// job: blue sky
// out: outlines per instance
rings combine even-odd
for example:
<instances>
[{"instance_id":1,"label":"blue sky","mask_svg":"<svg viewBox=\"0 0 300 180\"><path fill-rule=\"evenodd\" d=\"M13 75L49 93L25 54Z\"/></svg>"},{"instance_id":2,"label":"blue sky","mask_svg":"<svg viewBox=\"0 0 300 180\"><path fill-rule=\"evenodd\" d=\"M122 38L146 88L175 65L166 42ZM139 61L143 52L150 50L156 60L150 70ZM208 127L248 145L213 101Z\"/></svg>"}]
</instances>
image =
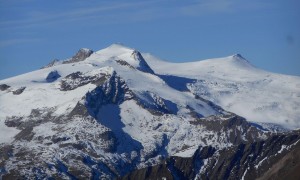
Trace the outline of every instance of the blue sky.
<instances>
[{"instance_id":1,"label":"blue sky","mask_svg":"<svg viewBox=\"0 0 300 180\"><path fill-rule=\"evenodd\" d=\"M226 56L239 53L256 66L269 71L300 76L300 2L296 0L192 0L189 1L175 0L122 1L118 0L112 1L100 0L51 0L47 1L37 0L0 0L0 79L13 76L40 68L55 58L64 59L72 56L79 48L86 47L97 51L113 43L119 42L144 52L149 52L163 59L176 62L193 61Z\"/></svg>"}]
</instances>

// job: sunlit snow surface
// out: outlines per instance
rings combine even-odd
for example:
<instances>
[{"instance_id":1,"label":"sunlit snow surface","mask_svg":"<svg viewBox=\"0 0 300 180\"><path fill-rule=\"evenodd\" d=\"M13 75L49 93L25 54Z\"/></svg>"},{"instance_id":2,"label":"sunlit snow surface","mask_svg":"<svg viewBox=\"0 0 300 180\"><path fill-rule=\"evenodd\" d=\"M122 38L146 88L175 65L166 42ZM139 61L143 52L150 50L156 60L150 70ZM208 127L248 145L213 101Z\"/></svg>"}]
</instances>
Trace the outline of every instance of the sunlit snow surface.
<instances>
[{"instance_id":1,"label":"sunlit snow surface","mask_svg":"<svg viewBox=\"0 0 300 180\"><path fill-rule=\"evenodd\" d=\"M287 128L294 129L300 127L300 77L272 73L257 68L252 65L240 55L235 55L223 58L211 59L201 61L184 63L174 63L163 61L149 54L145 53L143 55L148 63L157 74L168 75L174 75L196 80L196 83L189 83L188 89L192 92L219 105L226 110L233 112L241 116L245 117L248 121L279 124Z\"/></svg>"},{"instance_id":2,"label":"sunlit snow surface","mask_svg":"<svg viewBox=\"0 0 300 180\"><path fill-rule=\"evenodd\" d=\"M123 132L129 134L133 140L142 143L145 155L164 143L167 138L169 142L165 149L160 150L161 154L173 154L186 157L191 156L199 145L220 145L215 141L203 143L201 139L212 135L207 131L189 123L190 116L189 111L186 107L190 107L198 113L204 116L215 115L220 113L204 101L194 98L198 95L219 105L224 109L245 117L250 121L275 123L280 124L288 128L299 128L300 102L300 78L296 77L276 74L263 71L254 67L241 57L237 55L223 58L187 63L171 63L160 60L149 54L142 54L148 64L155 73L148 73L149 71L133 54L134 50L120 45L113 45L107 48L94 53L84 61L71 64L63 64L59 63L55 66L43 69L0 81L0 84L6 84L11 86L7 91L0 91L0 143L8 143L14 141L13 137L17 134L19 130L5 126L4 122L6 117L17 116L29 116L32 109L44 109L51 108L57 116L69 113L85 95L97 86L93 84L88 84L69 91L63 91L59 90L61 81L65 76L78 71L91 75L102 73L110 75L115 72L125 81L130 90L142 99L159 97L157 101L159 102L163 99L172 104L176 104L176 115L165 115L159 119L137 105L135 101L129 100L120 105L120 115L121 121L108 128L114 129L121 128ZM45 136L49 136L55 133L55 129L61 128L51 122L34 128L34 133ZM68 133L81 132L83 121L79 121L62 128ZM53 82L49 82L45 80L49 73L55 70L62 76ZM114 113L114 108L106 109L100 109L104 118L115 119L109 112ZM23 93L15 96L12 92L21 87L26 87ZM91 129L90 133L101 131L96 126ZM189 147L185 151L181 151L183 144ZM220 146L231 145L224 143Z\"/></svg>"},{"instance_id":3,"label":"sunlit snow surface","mask_svg":"<svg viewBox=\"0 0 300 180\"><path fill-rule=\"evenodd\" d=\"M134 49L129 48L118 45L112 45L112 46L94 53L89 58L84 61L71 64L58 64L55 66L35 71L11 78L0 81L0 84L6 84L12 87L4 91L0 91L0 122L1 134L0 143L13 141L13 137L19 132L19 130L5 126L4 122L7 117L17 116L18 117L26 117L30 115L32 109L49 109L53 110L56 116L68 114L85 95L97 86L90 83L69 91L60 91L61 79L72 73L80 71L86 75L96 75L101 73L110 75L114 72L124 80L130 89L138 96L144 100L148 95L161 98L172 104L176 104L175 109L178 116L170 117L161 128L165 128L169 124L171 124L170 128L175 131L179 128L181 119L175 117L183 116L188 117L189 111L185 108L188 106L192 108L198 113L204 116L218 114L220 113L210 106L204 101L195 99L193 94L187 91L181 92L171 87L163 80L158 76L154 74L143 72L144 68L139 61L133 54ZM126 126L121 128L134 138L140 141L151 144L150 138L156 134L149 131L152 135L148 137L140 135L145 132L139 132L140 127L133 128L127 124L141 125L147 121L152 121L153 116L147 111L140 110L140 107L129 101L121 105L121 120ZM53 71L57 71L60 77L53 82L47 82L46 77ZM11 93L22 87L26 87L22 93L18 95ZM117 60L125 61L131 66L118 65ZM140 120L139 124L133 123L134 118ZM174 151L171 146L169 152ZM194 138L188 141L196 141ZM152 126L159 124L156 122ZM173 146L177 146L176 141ZM153 140L158 141L154 137Z\"/></svg>"}]
</instances>

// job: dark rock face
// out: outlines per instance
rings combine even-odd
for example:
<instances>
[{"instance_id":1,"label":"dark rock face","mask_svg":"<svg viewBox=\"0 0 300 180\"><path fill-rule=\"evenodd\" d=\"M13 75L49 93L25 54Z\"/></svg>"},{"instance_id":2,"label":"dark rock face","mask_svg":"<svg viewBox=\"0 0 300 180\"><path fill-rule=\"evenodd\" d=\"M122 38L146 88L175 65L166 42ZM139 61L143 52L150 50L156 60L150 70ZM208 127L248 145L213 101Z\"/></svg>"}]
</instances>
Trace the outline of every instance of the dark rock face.
<instances>
[{"instance_id":1,"label":"dark rock face","mask_svg":"<svg viewBox=\"0 0 300 180\"><path fill-rule=\"evenodd\" d=\"M80 116L82 117L89 116L89 114L86 107L82 103L78 102L74 108L70 113L68 116L71 118L75 116Z\"/></svg>"},{"instance_id":2,"label":"dark rock face","mask_svg":"<svg viewBox=\"0 0 300 180\"><path fill-rule=\"evenodd\" d=\"M83 61L90 56L90 55L94 53L92 50L84 48L81 48L73 57L67 60L60 62L60 60L56 59L55 59L52 61L47 65L41 68L42 69L52 67L58 64L66 64L78 62Z\"/></svg>"},{"instance_id":3,"label":"dark rock face","mask_svg":"<svg viewBox=\"0 0 300 180\"><path fill-rule=\"evenodd\" d=\"M103 85L99 86L92 91L86 94L86 102L85 106L87 107L90 113L93 117L96 117L100 108L104 105L111 104L119 104L125 100L131 99L132 97L132 92L130 91L125 83L125 81L120 78L114 73Z\"/></svg>"},{"instance_id":4,"label":"dark rock face","mask_svg":"<svg viewBox=\"0 0 300 180\"><path fill-rule=\"evenodd\" d=\"M257 179L259 180L268 179L280 179L283 177L285 177L285 179L291 179L291 180L295 179L300 179L300 170L299 172L300 166L300 149L299 144L297 147L282 157L284 158L282 158L274 164L272 166L269 170L267 170L265 174L261 177Z\"/></svg>"},{"instance_id":5,"label":"dark rock face","mask_svg":"<svg viewBox=\"0 0 300 180\"><path fill-rule=\"evenodd\" d=\"M264 141L260 141L247 144L241 144L237 146L227 149L219 151L220 155L215 157L216 162L210 161L205 168L204 173L200 174L203 179L207 176L213 179L217 178L228 179L240 179L243 177L246 179L250 179L262 177L266 171L279 161L285 156L286 156L289 148L296 149L300 147L299 140L300 138L299 133L284 135L275 135L271 137ZM214 170L210 170L212 169L206 167L214 167Z\"/></svg>"},{"instance_id":6,"label":"dark rock face","mask_svg":"<svg viewBox=\"0 0 300 180\"><path fill-rule=\"evenodd\" d=\"M57 80L57 79L61 77L59 73L57 73L59 72L55 70L53 71L52 71L47 75L46 80L48 82L53 82Z\"/></svg>"},{"instance_id":7,"label":"dark rock face","mask_svg":"<svg viewBox=\"0 0 300 180\"><path fill-rule=\"evenodd\" d=\"M1 84L0 86L0 90L3 91L7 90L7 89L11 87L6 84Z\"/></svg>"},{"instance_id":8,"label":"dark rock face","mask_svg":"<svg viewBox=\"0 0 300 180\"><path fill-rule=\"evenodd\" d=\"M92 83L98 85L102 84L108 78L106 74L100 74L102 73L92 76L86 75L80 72L76 72L68 75L64 78L61 81L61 86L60 90L62 91L66 91L73 90L77 88L85 85L89 83Z\"/></svg>"},{"instance_id":9,"label":"dark rock face","mask_svg":"<svg viewBox=\"0 0 300 180\"><path fill-rule=\"evenodd\" d=\"M41 68L42 69L54 66L60 61L57 59L55 59L52 61L47 65Z\"/></svg>"},{"instance_id":10,"label":"dark rock face","mask_svg":"<svg viewBox=\"0 0 300 180\"><path fill-rule=\"evenodd\" d=\"M103 139L106 142L106 146L102 149L106 152L115 152L117 149L117 139L115 135L112 131L107 131L105 132L101 134L100 134L99 138Z\"/></svg>"},{"instance_id":11,"label":"dark rock face","mask_svg":"<svg viewBox=\"0 0 300 180\"><path fill-rule=\"evenodd\" d=\"M280 179L283 177L290 177L287 179L299 179L300 177L299 169L300 165L300 131L286 134L275 135L265 140L246 144L242 143L238 145L220 150L217 150L209 146L199 148L192 157L188 158L176 157L169 157L163 164L134 171L119 179L149 179L150 177L154 179L160 179L165 177L169 177L169 179L244 179ZM161 167L160 171L165 173L158 174L151 169L156 169Z\"/></svg>"},{"instance_id":12,"label":"dark rock face","mask_svg":"<svg viewBox=\"0 0 300 180\"><path fill-rule=\"evenodd\" d=\"M31 112L31 113L28 118L15 116L11 117L7 117L5 121L5 125L9 127L14 127L20 130L21 130L15 137L16 140L24 139L30 141L32 138L34 134L32 133L32 129L37 126L43 123L45 123L53 120L54 118L52 115L52 110L50 109L33 109Z\"/></svg>"},{"instance_id":13,"label":"dark rock face","mask_svg":"<svg viewBox=\"0 0 300 180\"><path fill-rule=\"evenodd\" d=\"M139 61L139 67L137 69L141 71L149 73L154 74L154 72L147 63L141 54L141 53L135 50L136 51L133 51L132 55L136 61Z\"/></svg>"},{"instance_id":14,"label":"dark rock face","mask_svg":"<svg viewBox=\"0 0 300 180\"><path fill-rule=\"evenodd\" d=\"M205 99L195 94L194 93L195 98L205 102L210 106L217 111L222 112L224 111L221 107L217 105L212 102Z\"/></svg>"},{"instance_id":15,"label":"dark rock face","mask_svg":"<svg viewBox=\"0 0 300 180\"><path fill-rule=\"evenodd\" d=\"M18 95L22 93L23 93L23 92L26 88L27 87L22 87L14 91L13 92L14 95Z\"/></svg>"},{"instance_id":16,"label":"dark rock face","mask_svg":"<svg viewBox=\"0 0 300 180\"><path fill-rule=\"evenodd\" d=\"M81 49L69 60L63 62L63 64L72 63L83 61L90 56L93 52L92 50L83 48Z\"/></svg>"},{"instance_id":17,"label":"dark rock face","mask_svg":"<svg viewBox=\"0 0 300 180\"><path fill-rule=\"evenodd\" d=\"M117 178L119 179L130 180L137 180L141 179L145 180L160 179L165 179L169 180L174 179L172 174L165 163L161 164L159 164L159 165L143 169L144 170L135 171L121 178Z\"/></svg>"},{"instance_id":18,"label":"dark rock face","mask_svg":"<svg viewBox=\"0 0 300 180\"><path fill-rule=\"evenodd\" d=\"M242 143L254 142L259 140L263 137L267 138L272 134L269 132L264 132L258 129L252 124L248 122L243 118L232 113L228 113L227 115L210 116L210 117L203 118L199 118L195 121L190 121L190 123L196 126L203 127L204 127L208 130L216 133L217 137L216 141L230 143L234 145L236 145ZM209 136L207 140L211 140Z\"/></svg>"},{"instance_id":19,"label":"dark rock face","mask_svg":"<svg viewBox=\"0 0 300 180\"><path fill-rule=\"evenodd\" d=\"M119 59L120 60L116 60L117 63L123 66L126 66L132 69L136 69L134 67L127 62L123 60Z\"/></svg>"},{"instance_id":20,"label":"dark rock face","mask_svg":"<svg viewBox=\"0 0 300 180\"><path fill-rule=\"evenodd\" d=\"M139 95L135 94L135 99L138 104L145 109L147 109L150 113L154 115L173 114L177 114L178 110L177 105L171 101L165 99L155 94L148 91L144 92Z\"/></svg>"},{"instance_id":21,"label":"dark rock face","mask_svg":"<svg viewBox=\"0 0 300 180\"><path fill-rule=\"evenodd\" d=\"M167 159L161 164L154 166L134 171L130 173L119 179L127 180L134 179L163 179L165 178L169 180L170 179L194 179L199 171L203 165L203 160L212 157L213 155L216 151L216 149L210 146L200 148L197 150L192 158L172 157L171 157Z\"/></svg>"}]
</instances>

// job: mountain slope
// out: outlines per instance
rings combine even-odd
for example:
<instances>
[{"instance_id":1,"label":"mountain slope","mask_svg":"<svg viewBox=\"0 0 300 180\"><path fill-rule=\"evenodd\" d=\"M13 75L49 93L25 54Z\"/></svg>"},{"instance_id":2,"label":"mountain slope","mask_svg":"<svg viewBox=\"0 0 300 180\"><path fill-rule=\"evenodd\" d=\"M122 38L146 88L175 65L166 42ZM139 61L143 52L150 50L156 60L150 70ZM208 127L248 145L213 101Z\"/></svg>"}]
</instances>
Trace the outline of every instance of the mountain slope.
<instances>
[{"instance_id":1,"label":"mountain slope","mask_svg":"<svg viewBox=\"0 0 300 180\"><path fill-rule=\"evenodd\" d=\"M299 131L284 135L276 135L263 141L245 144L242 143L230 148L218 150L210 146L200 147L199 148L192 157L182 157L174 156L169 158L161 164L155 166L137 170L130 173L119 179L161 179L165 178L170 179L246 179L282 179L282 177L286 177L289 179L299 179L300 175L298 171L300 166L300 159L299 155L300 151L299 135Z\"/></svg>"},{"instance_id":2,"label":"mountain slope","mask_svg":"<svg viewBox=\"0 0 300 180\"><path fill-rule=\"evenodd\" d=\"M160 72L158 68L169 67L169 63L154 60L133 49L118 44L114 44L106 48L95 52L83 48L71 58L64 61L56 61L39 70L0 81L0 130L0 156L0 175L3 179L34 178L59 178L68 179L81 178L85 179L90 178L96 179L103 178L111 179L121 177L135 170L159 164L171 156L177 156L187 158L192 157L199 147L209 146L217 150L230 148L240 144L253 143L267 139L273 135L274 127L271 132L265 127L249 122L244 118L225 110L212 102L205 99L206 96L191 88L199 83L198 77L182 76ZM236 56L231 59L236 65L242 68L254 68L244 60L235 60L241 56ZM188 64L185 69L192 67Z\"/></svg>"},{"instance_id":3,"label":"mountain slope","mask_svg":"<svg viewBox=\"0 0 300 180\"><path fill-rule=\"evenodd\" d=\"M147 61L157 74L178 76L195 81L186 81L189 90L193 93L209 100L227 110L235 113L246 118L247 120L262 123L273 123L278 124L287 128L294 129L300 127L300 77L277 74L264 71L257 68L252 65L239 54L223 58L205 60L201 61L184 63L172 63L160 60L150 54L143 54Z\"/></svg>"}]
</instances>

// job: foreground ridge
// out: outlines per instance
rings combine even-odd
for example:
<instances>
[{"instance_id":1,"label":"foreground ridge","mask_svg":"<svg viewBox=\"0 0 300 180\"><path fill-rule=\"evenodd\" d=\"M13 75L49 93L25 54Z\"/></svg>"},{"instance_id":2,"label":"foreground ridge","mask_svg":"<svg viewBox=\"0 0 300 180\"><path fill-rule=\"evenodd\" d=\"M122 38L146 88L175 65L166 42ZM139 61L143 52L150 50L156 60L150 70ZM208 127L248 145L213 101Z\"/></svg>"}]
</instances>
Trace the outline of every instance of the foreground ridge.
<instances>
[{"instance_id":1,"label":"foreground ridge","mask_svg":"<svg viewBox=\"0 0 300 180\"><path fill-rule=\"evenodd\" d=\"M200 147L198 148L192 157L184 157L172 156L158 165L141 169L134 171L119 179L160 179L164 178L171 179L250 179L280 179L284 177L295 180L300 178L300 174L298 171L300 167L300 131L285 134L275 135L265 140L251 143L243 143L227 148L219 150L210 146Z\"/></svg>"}]
</instances>

